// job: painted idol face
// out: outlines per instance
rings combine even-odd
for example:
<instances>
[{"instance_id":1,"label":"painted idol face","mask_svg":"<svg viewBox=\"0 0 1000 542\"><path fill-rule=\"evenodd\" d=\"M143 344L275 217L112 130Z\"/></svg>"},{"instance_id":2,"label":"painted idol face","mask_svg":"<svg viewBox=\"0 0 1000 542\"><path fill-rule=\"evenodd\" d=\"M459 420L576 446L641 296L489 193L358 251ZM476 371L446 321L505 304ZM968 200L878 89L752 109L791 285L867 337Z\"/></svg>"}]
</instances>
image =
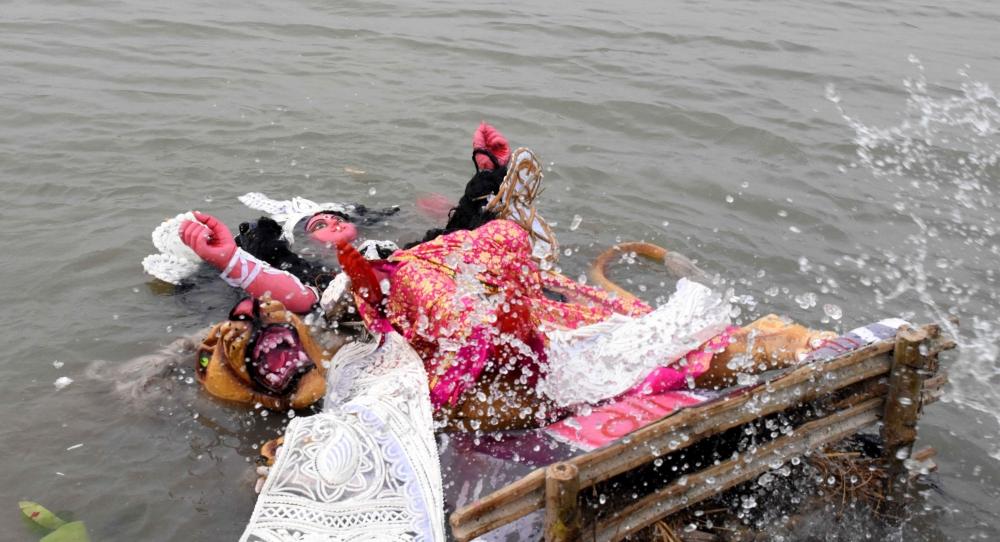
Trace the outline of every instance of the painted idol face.
<instances>
[{"instance_id":1,"label":"painted idol face","mask_svg":"<svg viewBox=\"0 0 1000 542\"><path fill-rule=\"evenodd\" d=\"M306 225L306 231L311 238L326 245L335 246L352 242L357 238L357 229L353 224L333 214L327 213L318 213L309 219Z\"/></svg>"}]
</instances>

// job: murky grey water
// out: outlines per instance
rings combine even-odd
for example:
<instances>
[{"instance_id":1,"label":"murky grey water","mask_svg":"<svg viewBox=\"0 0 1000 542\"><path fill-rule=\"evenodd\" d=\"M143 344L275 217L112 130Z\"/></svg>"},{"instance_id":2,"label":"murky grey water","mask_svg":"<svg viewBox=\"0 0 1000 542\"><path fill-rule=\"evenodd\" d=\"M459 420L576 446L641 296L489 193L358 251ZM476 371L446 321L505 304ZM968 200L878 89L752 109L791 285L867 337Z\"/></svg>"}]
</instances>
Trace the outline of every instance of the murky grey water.
<instances>
[{"instance_id":1,"label":"murky grey water","mask_svg":"<svg viewBox=\"0 0 1000 542\"><path fill-rule=\"evenodd\" d=\"M891 314L936 321L952 309L961 319L962 352L951 360L954 385L946 401L928 410L920 437L939 449L941 491L930 493L914 530L924 540L1000 537L1000 438L998 432L997 224L1000 103L975 82L1000 84L1000 8L991 0L935 4L897 1L729 2L497 3L253 2L228 5L187 0L161 3L59 1L3 3L0 9L0 254L0 285L6 309L0 315L0 438L4 459L0 521L7 540L33 540L18 520L17 499L34 499L86 521L95 540L235 540L251 510L254 444L279 432L282 422L213 403L184 380L158 381L129 397L113 383L118 367L220 317L235 295L213 282L180 295L165 295L149 284L138 263L152 249L148 234L161 219L190 208L209 210L232 222L249 215L234 198L248 190L401 205L406 209L382 234L408 240L431 224L408 207L422 193L458 194L470 174L469 137L478 120L489 119L518 144L532 145L549 167L541 206L571 253L561 265L575 277L598 251L618 239L647 239L681 251L724 279L742 301L742 319L774 311L816 326L846 328ZM919 57L928 88L903 85L923 73L907 56ZM828 303L843 310L839 322L824 315ZM52 383L64 375L75 381L58 392ZM584 220L574 232L568 228L575 214ZM831 98L858 124L850 125ZM858 142L873 150L857 157Z\"/></svg>"}]
</instances>

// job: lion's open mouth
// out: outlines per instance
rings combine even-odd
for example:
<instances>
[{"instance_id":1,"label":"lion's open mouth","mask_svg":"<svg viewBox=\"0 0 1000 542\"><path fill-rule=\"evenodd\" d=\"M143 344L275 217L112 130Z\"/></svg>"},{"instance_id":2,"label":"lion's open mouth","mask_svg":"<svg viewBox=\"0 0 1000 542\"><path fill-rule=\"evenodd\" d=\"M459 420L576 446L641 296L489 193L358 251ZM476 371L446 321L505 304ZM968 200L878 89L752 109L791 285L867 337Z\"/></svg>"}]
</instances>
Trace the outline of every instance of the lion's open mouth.
<instances>
[{"instance_id":1,"label":"lion's open mouth","mask_svg":"<svg viewBox=\"0 0 1000 542\"><path fill-rule=\"evenodd\" d=\"M252 345L248 362L248 369L254 381L275 394L283 394L299 376L315 366L302 347L295 329L286 325L277 324L264 327L258 331Z\"/></svg>"}]
</instances>

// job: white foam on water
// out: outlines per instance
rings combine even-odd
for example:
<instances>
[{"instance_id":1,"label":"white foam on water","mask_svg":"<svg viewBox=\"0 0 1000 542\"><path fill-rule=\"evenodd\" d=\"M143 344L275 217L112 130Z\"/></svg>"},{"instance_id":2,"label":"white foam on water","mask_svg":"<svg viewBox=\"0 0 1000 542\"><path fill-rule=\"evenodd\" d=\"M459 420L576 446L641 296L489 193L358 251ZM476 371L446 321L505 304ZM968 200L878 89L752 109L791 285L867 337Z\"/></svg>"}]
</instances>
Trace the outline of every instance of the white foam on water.
<instances>
[{"instance_id":1,"label":"white foam on water","mask_svg":"<svg viewBox=\"0 0 1000 542\"><path fill-rule=\"evenodd\" d=\"M959 344L959 355L948 367L951 384L943 400L983 412L1000 421L1000 303L996 295L1000 253L998 214L1000 179L1000 100L987 83L971 79L968 66L958 71L960 83L956 90L942 85L929 85L919 60L911 55L909 59L918 75L903 82L908 97L898 123L890 126L869 125L848 113L846 103L831 84L825 94L855 133L857 160L850 166L865 169L877 180L891 184L892 209L913 223L909 235L879 262L866 262L874 279L860 282L873 288L878 305L918 301L925 314L915 314L942 324ZM1000 461L1000 446L994 444L989 454ZM954 316L961 318L961 326L955 326L948 318Z\"/></svg>"}]
</instances>

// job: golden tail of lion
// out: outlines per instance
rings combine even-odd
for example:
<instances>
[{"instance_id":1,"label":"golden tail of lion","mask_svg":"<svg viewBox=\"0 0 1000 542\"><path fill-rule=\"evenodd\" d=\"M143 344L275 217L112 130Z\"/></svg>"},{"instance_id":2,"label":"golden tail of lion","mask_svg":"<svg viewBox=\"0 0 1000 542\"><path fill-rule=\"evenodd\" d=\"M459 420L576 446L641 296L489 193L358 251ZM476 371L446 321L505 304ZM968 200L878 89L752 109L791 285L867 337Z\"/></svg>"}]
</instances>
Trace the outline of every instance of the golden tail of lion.
<instances>
[{"instance_id":1,"label":"golden tail of lion","mask_svg":"<svg viewBox=\"0 0 1000 542\"><path fill-rule=\"evenodd\" d=\"M705 275L695 264L680 254L651 243L643 242L627 242L615 245L606 250L595 259L591 266L589 274L591 280L595 285L626 299L637 299L634 295L616 284L607 277L605 273L607 265L613 260L624 254L632 253L660 263L678 277L701 278Z\"/></svg>"}]
</instances>

